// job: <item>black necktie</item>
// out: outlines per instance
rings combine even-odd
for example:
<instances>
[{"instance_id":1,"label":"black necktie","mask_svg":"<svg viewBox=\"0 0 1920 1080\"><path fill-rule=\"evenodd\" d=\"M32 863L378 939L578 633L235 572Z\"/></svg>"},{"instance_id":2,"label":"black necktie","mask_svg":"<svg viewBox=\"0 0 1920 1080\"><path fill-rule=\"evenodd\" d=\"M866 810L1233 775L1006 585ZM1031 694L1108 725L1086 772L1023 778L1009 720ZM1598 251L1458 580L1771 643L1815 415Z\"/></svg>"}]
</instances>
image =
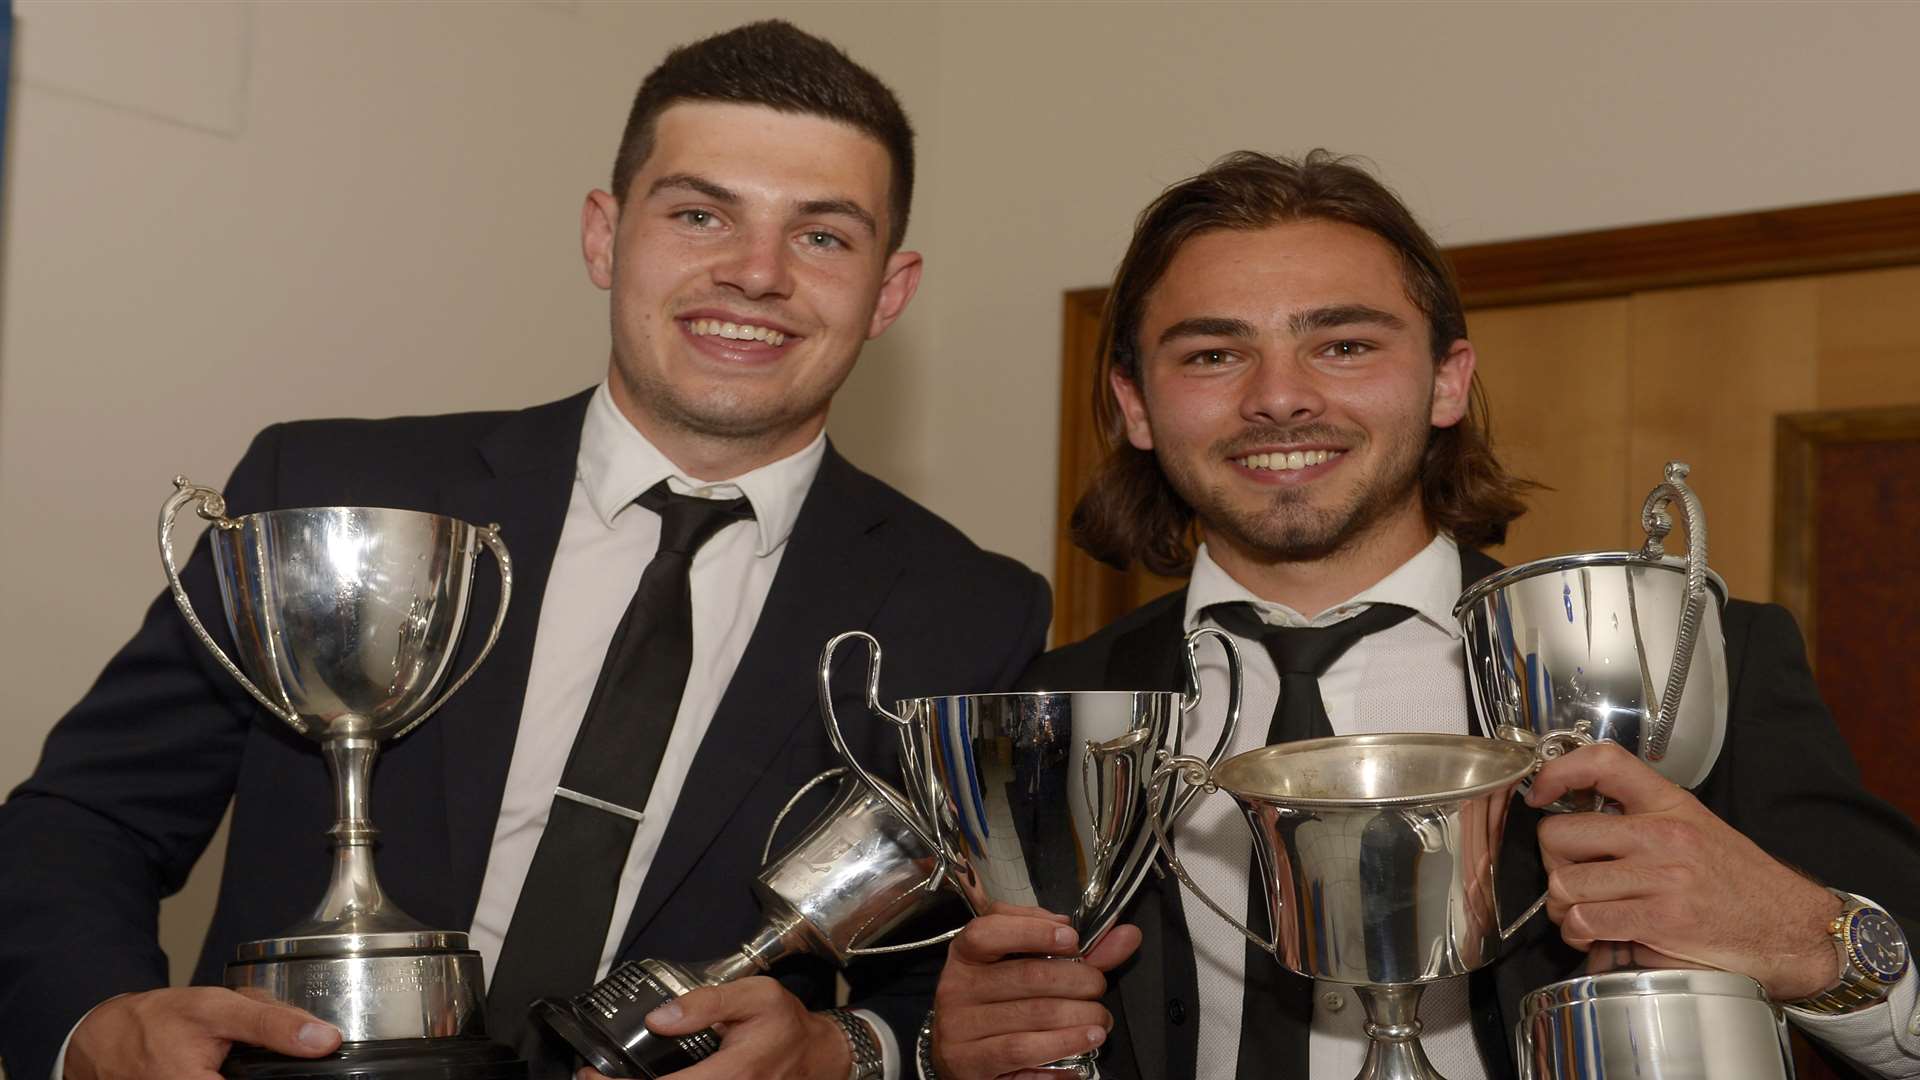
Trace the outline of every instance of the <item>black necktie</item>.
<instances>
[{"instance_id":1,"label":"black necktie","mask_svg":"<svg viewBox=\"0 0 1920 1080\"><path fill-rule=\"evenodd\" d=\"M1334 735L1317 680L1359 639L1400 623L1414 614L1413 609L1391 604L1373 604L1359 614L1327 627L1283 627L1264 623L1253 604L1240 602L1212 605L1205 611L1218 625L1236 635L1263 643L1280 677L1280 693L1266 737L1269 744ZM1246 948L1243 1010L1236 1076L1242 1080L1257 1080L1278 1075L1306 1075L1313 1006L1313 981L1286 970L1263 950L1249 943ZM1248 925L1258 935L1269 938L1271 931L1264 888L1255 873L1249 873ZM1257 858L1250 862L1250 869L1259 866Z\"/></svg>"},{"instance_id":2,"label":"black necktie","mask_svg":"<svg viewBox=\"0 0 1920 1080\"><path fill-rule=\"evenodd\" d=\"M754 516L745 499L718 500L673 494L664 480L637 498L637 504L662 516L660 542L612 638L504 940L488 998L487 1023L490 1037L517 1048L539 1067L541 1034L530 1029L528 1007L537 997L581 993L592 983L610 928L620 877L672 731L692 660L693 629L689 568L698 549L725 525Z\"/></svg>"}]
</instances>

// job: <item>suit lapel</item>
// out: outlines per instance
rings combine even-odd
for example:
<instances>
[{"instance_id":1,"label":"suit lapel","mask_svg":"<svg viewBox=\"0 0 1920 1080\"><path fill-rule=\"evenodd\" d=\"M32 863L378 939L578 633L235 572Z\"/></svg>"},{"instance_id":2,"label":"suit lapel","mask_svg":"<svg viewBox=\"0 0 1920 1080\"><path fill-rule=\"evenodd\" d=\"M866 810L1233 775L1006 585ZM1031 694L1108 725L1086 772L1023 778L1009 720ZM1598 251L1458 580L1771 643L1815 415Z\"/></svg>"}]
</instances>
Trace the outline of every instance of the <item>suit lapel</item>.
<instances>
[{"instance_id":1,"label":"suit lapel","mask_svg":"<svg viewBox=\"0 0 1920 1080\"><path fill-rule=\"evenodd\" d=\"M1197 973L1185 925L1177 881L1156 863L1133 902L1130 916L1142 929L1142 944L1118 981L1119 1004L1141 1077L1192 1076L1197 1050ZM1182 651L1185 603L1183 589L1160 616L1117 638L1109 655L1104 685L1115 688L1178 689L1184 686ZM1169 1017L1173 1002L1182 1002L1191 1021L1170 1028Z\"/></svg>"},{"instance_id":2,"label":"suit lapel","mask_svg":"<svg viewBox=\"0 0 1920 1080\"><path fill-rule=\"evenodd\" d=\"M513 564L512 596L499 640L444 715L428 725L441 741L452 895L461 898L460 927L470 923L480 890L513 751L546 584L570 500L588 392L557 402L510 415L476 445L487 468L480 478L447 482L441 494L446 513L480 524L497 523ZM457 669L462 671L482 644L499 602L498 574L483 565L476 570L472 604Z\"/></svg>"},{"instance_id":3,"label":"suit lapel","mask_svg":"<svg viewBox=\"0 0 1920 1080\"><path fill-rule=\"evenodd\" d=\"M700 745L622 939L622 952L630 947L740 807L741 793L756 784L801 722L819 722L814 660L827 640L843 630L868 627L901 570L905 553L892 549L877 532L885 513L860 491L864 478L830 446L807 496L751 638Z\"/></svg>"}]
</instances>

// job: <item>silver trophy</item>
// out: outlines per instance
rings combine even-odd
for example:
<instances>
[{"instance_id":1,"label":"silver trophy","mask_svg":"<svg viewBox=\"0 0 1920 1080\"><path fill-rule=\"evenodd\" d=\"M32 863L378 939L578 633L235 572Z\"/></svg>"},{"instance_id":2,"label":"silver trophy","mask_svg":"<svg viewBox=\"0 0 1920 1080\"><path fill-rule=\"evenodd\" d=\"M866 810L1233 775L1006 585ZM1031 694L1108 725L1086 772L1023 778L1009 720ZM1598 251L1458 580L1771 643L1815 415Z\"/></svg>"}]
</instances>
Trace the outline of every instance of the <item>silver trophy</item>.
<instances>
[{"instance_id":1,"label":"silver trophy","mask_svg":"<svg viewBox=\"0 0 1920 1080\"><path fill-rule=\"evenodd\" d=\"M885 793L894 810L937 855L936 876L948 876L975 911L985 911L995 902L1036 906L1067 916L1079 937L1081 956L1092 950L1116 921L1152 864L1156 847L1147 819L1145 780L1162 754L1178 752L1183 718L1200 704L1195 647L1203 637L1218 637L1227 652L1231 687L1222 732L1207 762L1222 758L1238 724L1241 681L1239 655L1227 634L1205 627L1187 636L1185 647L1190 693L1109 691L974 694L908 699L889 710L878 701L881 646L872 636L855 630L830 640L820 660L823 701L831 742L857 774L875 783L849 751L825 689L835 649L850 639L865 640L870 651L866 692L868 710L897 728L906 797ZM1098 1075L1092 1053L1037 1066L1090 1078Z\"/></svg>"},{"instance_id":2,"label":"silver trophy","mask_svg":"<svg viewBox=\"0 0 1920 1080\"><path fill-rule=\"evenodd\" d=\"M1721 614L1727 595L1724 582L1707 567L1707 529L1698 499L1684 481L1689 469L1673 461L1642 507L1645 544L1635 552L1599 552L1551 557L1504 569L1468 587L1456 605L1477 712L1486 734L1497 737L1540 736L1582 725L1595 738L1621 744L1676 784L1691 788L1704 781L1719 755L1726 731L1729 697ZM1673 525L1667 508L1677 500L1683 509L1689 548L1684 558L1665 554L1664 541Z\"/></svg>"},{"instance_id":3,"label":"silver trophy","mask_svg":"<svg viewBox=\"0 0 1920 1080\"><path fill-rule=\"evenodd\" d=\"M1535 990L1522 999L1514 1042L1519 1080L1792 1080L1795 1074L1785 1018L1756 981L1736 973L1695 969L1666 957L1657 957L1649 967L1644 947L1617 947L1629 958L1626 968L1613 968L1606 950L1596 946L1588 972Z\"/></svg>"},{"instance_id":4,"label":"silver trophy","mask_svg":"<svg viewBox=\"0 0 1920 1080\"><path fill-rule=\"evenodd\" d=\"M643 1021L652 1009L698 988L769 972L781 959L805 953L824 957L843 967L858 957L900 952L948 941L959 929L924 941L884 946L869 945L927 909L938 890L935 853L889 806L898 795L835 767L805 784L775 819L752 890L767 918L756 933L731 954L702 963L687 964L651 959L622 963L589 991L571 998L544 998L532 1004L533 1015L570 1044L601 1073L610 1077L661 1077L695 1065L719 1050L719 1035L709 1029L682 1036L656 1036ZM777 858L769 858L782 821L809 790L834 779L839 783L832 800L806 831Z\"/></svg>"},{"instance_id":5,"label":"silver trophy","mask_svg":"<svg viewBox=\"0 0 1920 1080\"><path fill-rule=\"evenodd\" d=\"M229 988L297 1006L340 1029L344 1042L337 1054L290 1071L289 1058L241 1049L227 1059L226 1075L375 1076L443 1065L471 1077L525 1077L526 1065L485 1038L483 963L462 932L428 928L400 910L384 893L375 874L369 803L371 769L383 741L400 737L434 713L469 677L497 640L511 594L511 562L497 530L426 512L362 507L291 509L227 518L222 494L179 477L159 519L159 545L174 598L196 635L222 665L269 713L319 744L334 781L337 822L330 831L334 860L329 888L310 918L272 938L243 943L224 974ZM214 566L237 661L210 637L183 588L172 550L175 517L189 505L208 523ZM435 696L450 666L464 625L476 558L483 545L495 555L501 582L499 610L474 662Z\"/></svg>"},{"instance_id":6,"label":"silver trophy","mask_svg":"<svg viewBox=\"0 0 1920 1080\"><path fill-rule=\"evenodd\" d=\"M1586 740L1584 734L1562 731L1531 746L1470 736L1420 733L1360 735L1296 741L1253 749L1216 766L1194 756L1171 757L1154 772L1148 816L1175 874L1186 888L1288 969L1304 977L1351 986L1366 1011L1369 1049L1359 1080L1441 1080L1419 1044L1418 1003L1426 984L1471 973L1497 958L1502 943L1543 907L1544 894L1510 925L1500 925L1496 865L1512 795L1543 762ZM1201 789L1210 794L1222 788L1236 800L1254 836L1255 873L1266 896L1272 936L1260 938L1193 882L1166 833L1167 809ZM1176 779L1189 787L1175 794Z\"/></svg>"}]
</instances>

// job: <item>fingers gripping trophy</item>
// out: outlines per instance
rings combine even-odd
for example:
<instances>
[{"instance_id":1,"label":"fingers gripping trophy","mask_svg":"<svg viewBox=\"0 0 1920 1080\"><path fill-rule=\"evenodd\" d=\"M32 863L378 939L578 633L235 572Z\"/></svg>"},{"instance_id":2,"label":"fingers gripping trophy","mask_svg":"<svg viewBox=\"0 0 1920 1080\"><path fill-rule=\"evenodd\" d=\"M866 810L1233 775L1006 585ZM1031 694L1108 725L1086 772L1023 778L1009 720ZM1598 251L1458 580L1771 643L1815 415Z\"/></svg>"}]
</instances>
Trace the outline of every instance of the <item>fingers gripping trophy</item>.
<instances>
[{"instance_id":1,"label":"fingers gripping trophy","mask_svg":"<svg viewBox=\"0 0 1920 1080\"><path fill-rule=\"evenodd\" d=\"M337 822L330 831L334 861L328 889L310 918L275 937L243 943L224 975L233 990L298 1006L341 1030L343 1045L326 1059L304 1060L238 1048L222 1067L228 1077L348 1077L387 1080L503 1080L527 1077L527 1065L485 1037L483 963L462 932L426 928L385 896L375 873L369 803L372 766L382 743L406 734L444 704L487 656L499 634L511 594L511 560L495 526L480 527L442 515L386 508L332 507L280 510L228 518L222 494L179 477L160 515L159 544L174 598L195 634L221 664L271 715L317 743L332 775ZM215 574L235 651L230 657L206 630L181 581L171 544L175 519L188 506L209 523ZM477 658L436 696L461 638L477 556L482 546L494 555L501 579L499 606Z\"/></svg>"}]
</instances>

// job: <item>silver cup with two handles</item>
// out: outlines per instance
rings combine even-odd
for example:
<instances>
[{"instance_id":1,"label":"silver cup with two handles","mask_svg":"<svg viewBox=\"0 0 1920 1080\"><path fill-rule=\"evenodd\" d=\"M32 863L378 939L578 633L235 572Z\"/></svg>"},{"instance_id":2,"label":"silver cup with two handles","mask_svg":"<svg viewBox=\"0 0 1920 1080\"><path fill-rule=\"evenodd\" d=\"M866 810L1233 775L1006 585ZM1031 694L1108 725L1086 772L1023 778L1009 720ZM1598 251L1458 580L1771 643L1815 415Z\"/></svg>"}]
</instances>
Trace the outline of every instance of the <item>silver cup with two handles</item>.
<instances>
[{"instance_id":1,"label":"silver cup with two handles","mask_svg":"<svg viewBox=\"0 0 1920 1080\"><path fill-rule=\"evenodd\" d=\"M820 677L830 740L854 771L871 782L870 775L848 750L827 689L835 650L848 640L863 640L869 651L866 693L868 711L897 729L905 794L893 807L937 854L937 869L978 913L998 902L1041 907L1066 916L1078 935L1080 956L1092 950L1117 920L1152 865L1157 846L1148 819L1146 781L1160 758L1181 751L1183 719L1202 704L1199 691L1102 691L965 694L907 699L889 709L878 700L881 647L871 635L856 631L834 637L822 653ZM1239 654L1227 634L1203 627L1184 640L1189 687L1199 687L1194 649L1207 637L1217 638L1226 650L1230 684L1221 736L1205 761L1219 762L1237 727L1241 688ZM1088 1078L1099 1075L1091 1053L1038 1066Z\"/></svg>"}]
</instances>

